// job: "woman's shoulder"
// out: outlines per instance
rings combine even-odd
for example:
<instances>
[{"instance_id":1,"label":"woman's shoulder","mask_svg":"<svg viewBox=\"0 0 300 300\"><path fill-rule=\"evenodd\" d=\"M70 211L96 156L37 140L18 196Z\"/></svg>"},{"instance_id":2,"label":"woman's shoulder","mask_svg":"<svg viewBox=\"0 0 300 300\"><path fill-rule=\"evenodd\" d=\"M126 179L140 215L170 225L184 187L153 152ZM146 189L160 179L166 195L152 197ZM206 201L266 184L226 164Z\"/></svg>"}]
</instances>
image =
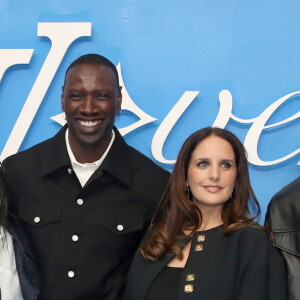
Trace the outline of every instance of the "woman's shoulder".
<instances>
[{"instance_id":1,"label":"woman's shoulder","mask_svg":"<svg viewBox=\"0 0 300 300\"><path fill-rule=\"evenodd\" d=\"M243 245L249 249L259 247L260 249L265 248L265 249L269 249L273 248L272 241L271 241L269 233L265 230L265 228L257 224L256 224L249 226L245 226L236 230L229 234L234 238L238 239L242 247Z\"/></svg>"},{"instance_id":2,"label":"woman's shoulder","mask_svg":"<svg viewBox=\"0 0 300 300\"><path fill-rule=\"evenodd\" d=\"M232 231L232 233L237 233L235 234L242 235L251 236L264 239L264 238L268 236L268 234L265 228L262 226L256 223L252 223L254 224L243 226L237 229Z\"/></svg>"},{"instance_id":3,"label":"woman's shoulder","mask_svg":"<svg viewBox=\"0 0 300 300\"><path fill-rule=\"evenodd\" d=\"M240 261L247 264L251 261L254 265L257 264L262 265L270 263L276 265L282 266L283 261L281 256L278 250L274 247L268 232L262 227L245 226L230 233L228 237L230 239L229 242L232 250Z\"/></svg>"}]
</instances>

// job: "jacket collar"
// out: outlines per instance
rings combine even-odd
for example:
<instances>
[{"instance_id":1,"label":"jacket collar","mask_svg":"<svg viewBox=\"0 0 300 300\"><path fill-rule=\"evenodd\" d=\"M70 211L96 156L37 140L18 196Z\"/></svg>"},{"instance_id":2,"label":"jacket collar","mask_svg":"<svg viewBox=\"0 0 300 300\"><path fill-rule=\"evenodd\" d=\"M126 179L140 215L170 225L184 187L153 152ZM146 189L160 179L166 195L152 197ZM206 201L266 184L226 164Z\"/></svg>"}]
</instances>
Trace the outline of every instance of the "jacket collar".
<instances>
[{"instance_id":1,"label":"jacket collar","mask_svg":"<svg viewBox=\"0 0 300 300\"><path fill-rule=\"evenodd\" d=\"M43 156L41 160L41 175L44 176L49 174L63 167L67 166L71 166L70 159L67 150L65 140L65 133L67 128L66 124L54 137L42 143L46 146L44 148Z\"/></svg>"},{"instance_id":2,"label":"jacket collar","mask_svg":"<svg viewBox=\"0 0 300 300\"><path fill-rule=\"evenodd\" d=\"M132 161L130 147L126 143L117 129L114 126L115 136L115 140L107 156L100 167L102 170L110 173L116 177L128 186L131 186L132 181L131 178L132 170L134 167L134 162Z\"/></svg>"},{"instance_id":3,"label":"jacket collar","mask_svg":"<svg viewBox=\"0 0 300 300\"><path fill-rule=\"evenodd\" d=\"M116 127L114 127L115 139L109 152L101 165L88 181L86 185L99 177L103 173L100 171L105 171L110 173L128 186L131 186L131 172L134 163L131 158L131 154L130 147L126 143ZM67 128L66 124L54 137L44 142L46 146L43 153L43 159L41 159L42 166L41 171L41 176L44 176L54 172L63 167L71 167L70 159L67 150L65 140L65 133Z\"/></svg>"}]
</instances>

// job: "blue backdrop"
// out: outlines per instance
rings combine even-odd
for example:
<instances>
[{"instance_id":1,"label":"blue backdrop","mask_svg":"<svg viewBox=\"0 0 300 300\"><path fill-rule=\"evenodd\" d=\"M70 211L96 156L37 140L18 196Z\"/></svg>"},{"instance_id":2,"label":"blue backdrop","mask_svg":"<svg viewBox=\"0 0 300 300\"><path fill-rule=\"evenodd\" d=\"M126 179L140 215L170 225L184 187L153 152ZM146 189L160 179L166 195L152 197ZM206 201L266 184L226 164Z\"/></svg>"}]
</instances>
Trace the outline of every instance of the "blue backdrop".
<instances>
[{"instance_id":1,"label":"blue backdrop","mask_svg":"<svg viewBox=\"0 0 300 300\"><path fill-rule=\"evenodd\" d=\"M218 125L234 132L246 145L249 155L249 166L252 183L262 208L262 216L272 195L299 175L300 129L300 81L299 77L300 63L300 1L293 0L238 1L234 0L144 1L132 0L40 1L0 0L0 7L0 122L0 151L3 158L17 151L25 149L55 134L62 125L60 98L65 69L74 59L83 54L96 52L109 58L118 67L123 80L124 101L121 114L115 123L123 132L127 142L170 171L178 151L184 140L193 132L205 126ZM28 107L21 113L25 102Z\"/></svg>"}]
</instances>

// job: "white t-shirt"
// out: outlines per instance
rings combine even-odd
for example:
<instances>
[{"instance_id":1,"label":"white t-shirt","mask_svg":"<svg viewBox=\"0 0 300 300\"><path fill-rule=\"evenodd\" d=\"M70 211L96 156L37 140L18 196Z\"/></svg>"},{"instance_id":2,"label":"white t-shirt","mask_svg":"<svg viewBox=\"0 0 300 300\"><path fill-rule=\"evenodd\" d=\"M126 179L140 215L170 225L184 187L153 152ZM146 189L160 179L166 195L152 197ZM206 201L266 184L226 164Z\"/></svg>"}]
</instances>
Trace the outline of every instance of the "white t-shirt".
<instances>
[{"instance_id":1,"label":"white t-shirt","mask_svg":"<svg viewBox=\"0 0 300 300\"><path fill-rule=\"evenodd\" d=\"M70 146L69 141L69 134L68 127L65 134L66 145L72 166L72 167L80 182L82 187L83 187L92 175L98 168L102 163L107 155L113 143L115 138L115 134L113 130L112 131L112 135L111 140L107 148L99 160L96 161L91 163L85 163L83 164L78 162L75 157Z\"/></svg>"},{"instance_id":2,"label":"white t-shirt","mask_svg":"<svg viewBox=\"0 0 300 300\"><path fill-rule=\"evenodd\" d=\"M11 235L6 231L6 239L2 228L0 228L0 281L1 295L0 299L5 300L23 300L18 274L16 268L15 256L12 239Z\"/></svg>"}]
</instances>

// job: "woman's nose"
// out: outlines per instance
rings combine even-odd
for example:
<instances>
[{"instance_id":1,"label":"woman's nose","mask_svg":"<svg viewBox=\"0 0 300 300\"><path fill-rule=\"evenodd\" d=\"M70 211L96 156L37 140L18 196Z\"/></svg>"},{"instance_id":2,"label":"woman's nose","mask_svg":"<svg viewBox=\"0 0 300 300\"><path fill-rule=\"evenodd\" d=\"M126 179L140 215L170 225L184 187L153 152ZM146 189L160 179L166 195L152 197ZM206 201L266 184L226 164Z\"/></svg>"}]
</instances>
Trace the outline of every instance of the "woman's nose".
<instances>
[{"instance_id":1,"label":"woman's nose","mask_svg":"<svg viewBox=\"0 0 300 300\"><path fill-rule=\"evenodd\" d=\"M214 181L215 181L219 180L220 176L220 170L218 166L211 166L210 173L210 179Z\"/></svg>"}]
</instances>

